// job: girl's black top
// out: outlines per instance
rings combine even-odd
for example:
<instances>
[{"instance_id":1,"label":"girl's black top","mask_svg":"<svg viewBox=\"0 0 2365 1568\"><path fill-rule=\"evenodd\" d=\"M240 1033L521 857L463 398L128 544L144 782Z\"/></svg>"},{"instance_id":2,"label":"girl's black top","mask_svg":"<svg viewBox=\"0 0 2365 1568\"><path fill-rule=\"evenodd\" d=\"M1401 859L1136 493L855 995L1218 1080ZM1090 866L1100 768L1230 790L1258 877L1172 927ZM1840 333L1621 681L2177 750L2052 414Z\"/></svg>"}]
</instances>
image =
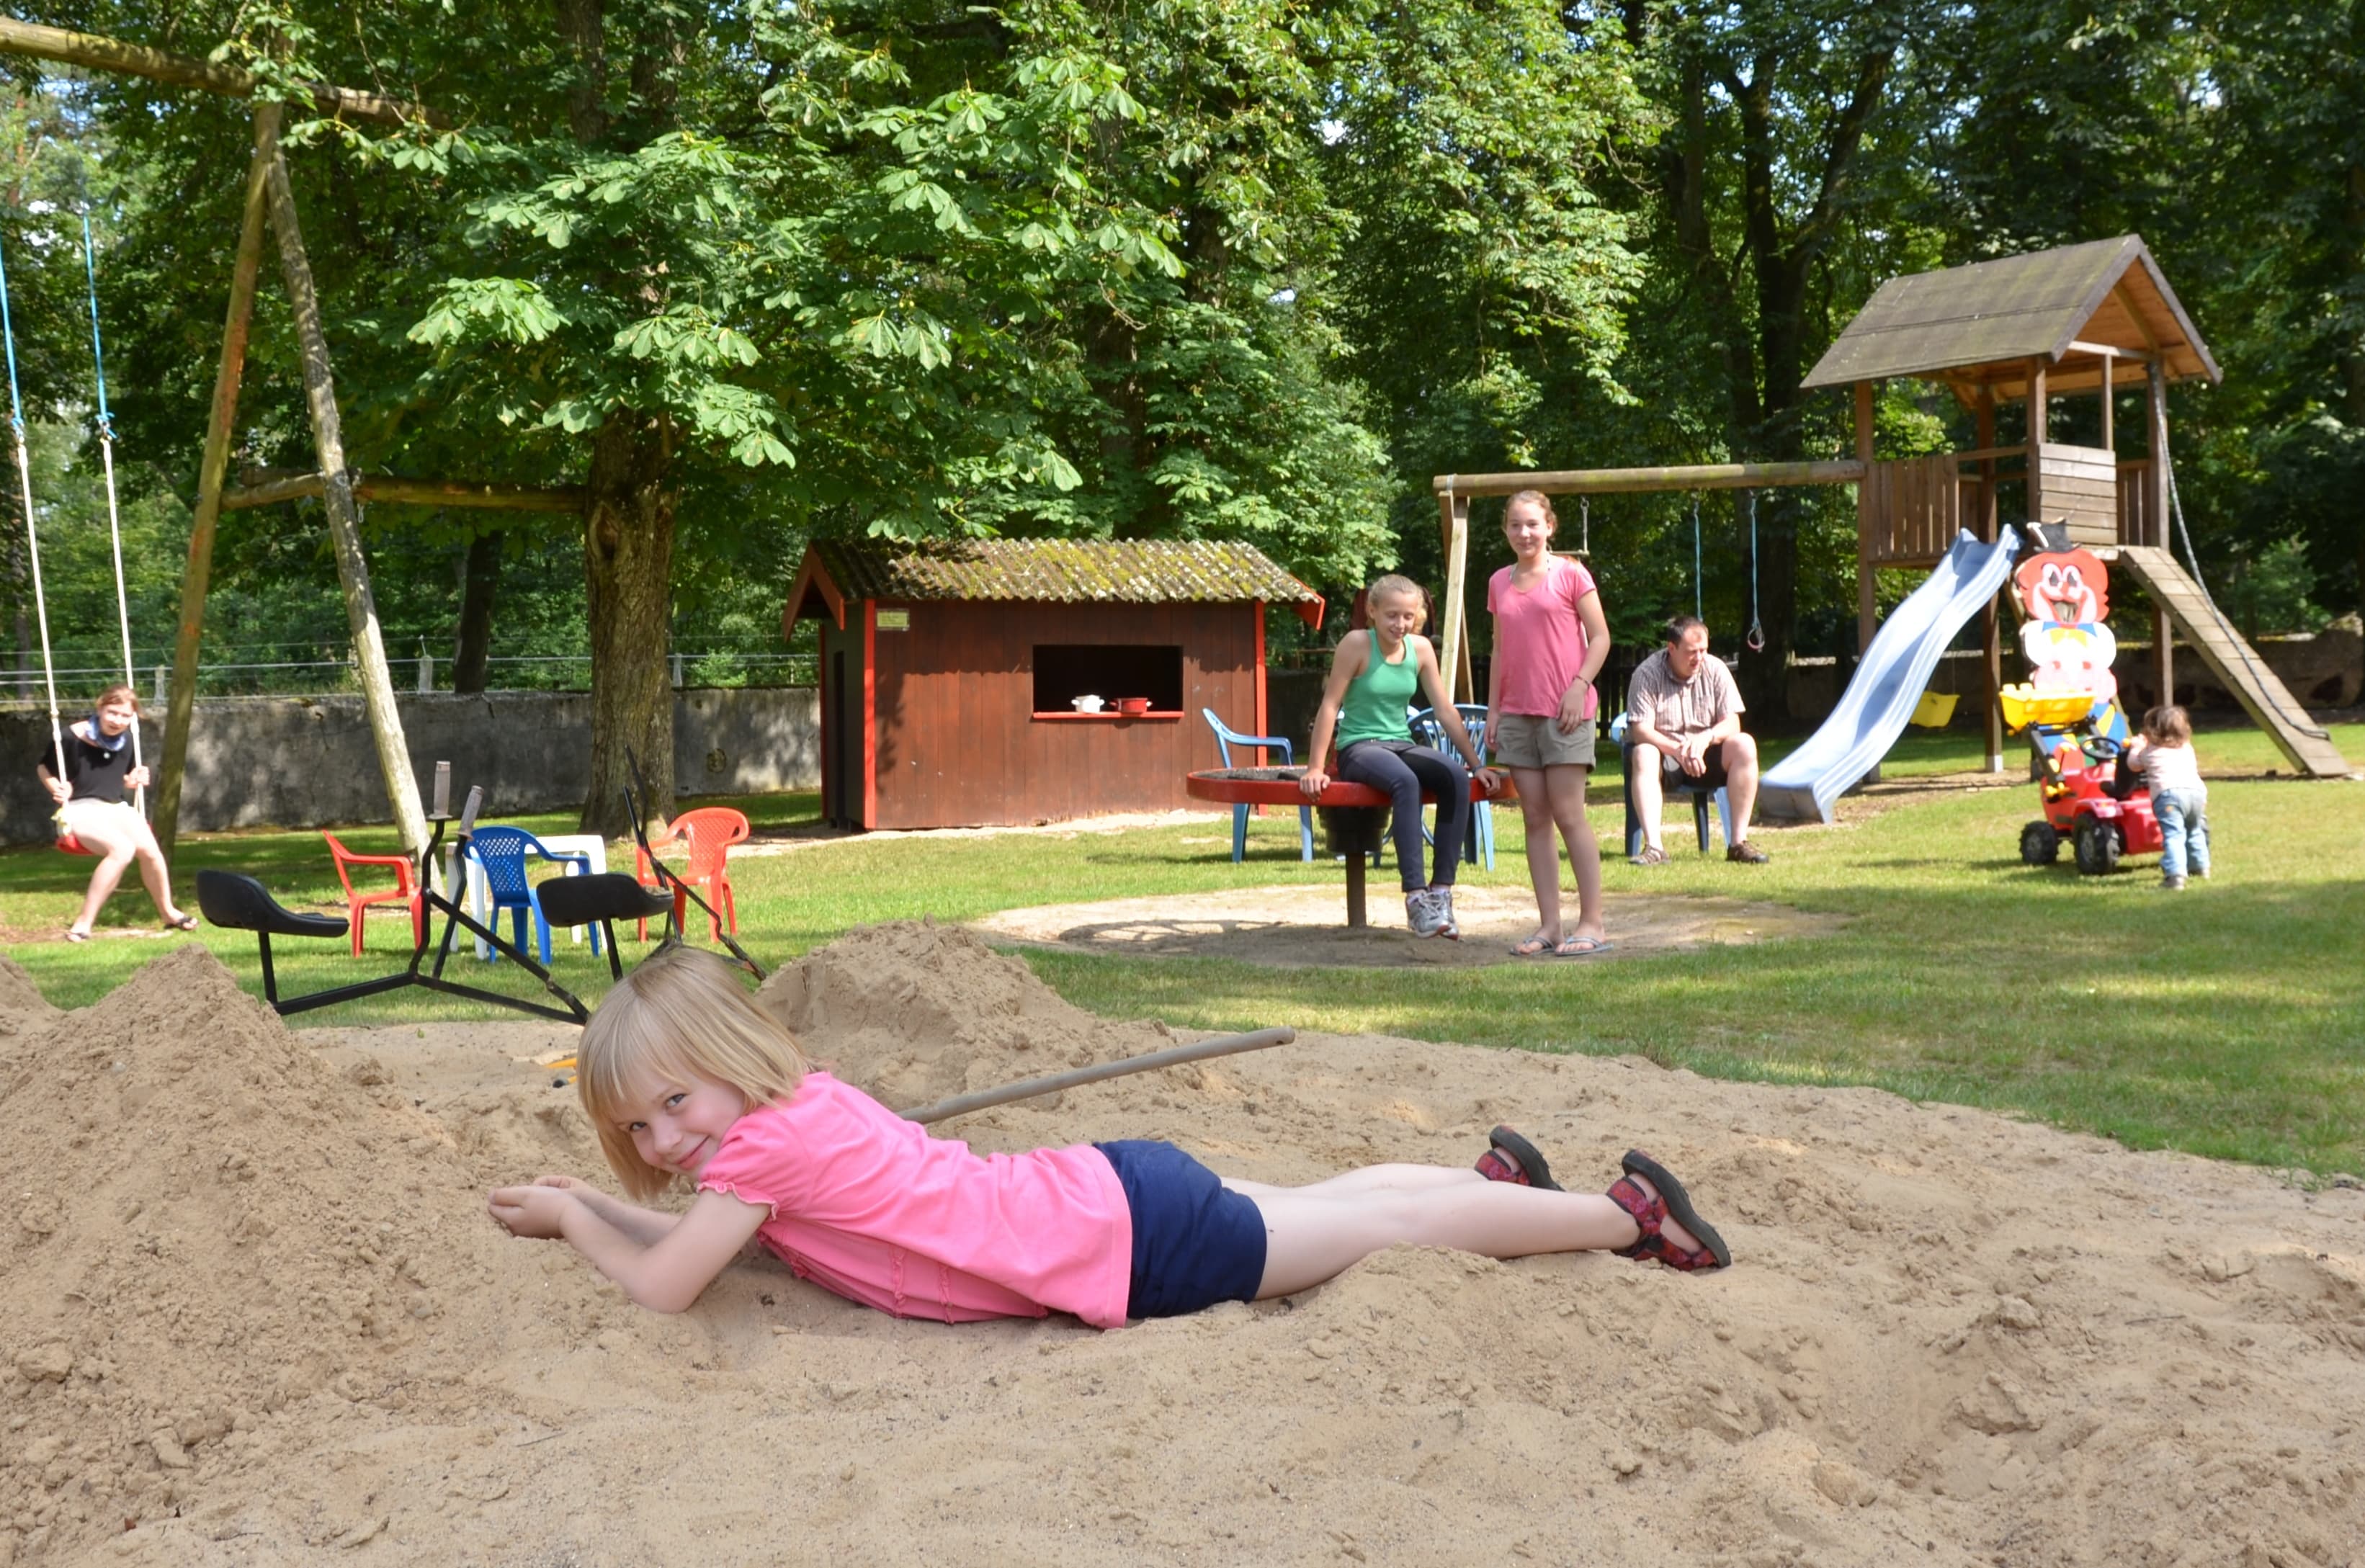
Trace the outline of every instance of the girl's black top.
<instances>
[{"instance_id":1,"label":"girl's black top","mask_svg":"<svg viewBox=\"0 0 2365 1568\"><path fill-rule=\"evenodd\" d=\"M60 769L55 746L42 746L39 761L55 777L63 777L72 788L73 798L122 802L126 798L126 778L132 765L132 748L128 742L114 753L91 743L70 728L64 734L66 767Z\"/></svg>"}]
</instances>

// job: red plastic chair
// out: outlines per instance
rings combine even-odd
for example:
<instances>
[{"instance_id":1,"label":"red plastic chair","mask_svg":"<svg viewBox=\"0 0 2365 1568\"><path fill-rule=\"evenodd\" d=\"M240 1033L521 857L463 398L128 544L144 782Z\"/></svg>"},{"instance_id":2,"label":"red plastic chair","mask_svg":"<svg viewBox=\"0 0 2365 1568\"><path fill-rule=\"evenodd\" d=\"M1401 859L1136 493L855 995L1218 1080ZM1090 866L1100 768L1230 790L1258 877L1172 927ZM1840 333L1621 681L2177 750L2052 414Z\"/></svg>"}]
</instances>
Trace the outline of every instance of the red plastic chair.
<instances>
[{"instance_id":1,"label":"red plastic chair","mask_svg":"<svg viewBox=\"0 0 2365 1568\"><path fill-rule=\"evenodd\" d=\"M427 921L422 897L416 880L416 868L408 857L360 855L349 850L331 834L322 833L331 854L348 902L353 956L360 957L364 949L364 911L371 904L399 902L407 906L414 928L414 949L425 944ZM396 870L398 886L393 890L367 892L355 890L349 868L355 866L387 867Z\"/></svg>"},{"instance_id":2,"label":"red plastic chair","mask_svg":"<svg viewBox=\"0 0 2365 1568\"><path fill-rule=\"evenodd\" d=\"M719 938L727 921L730 933L736 936L735 902L727 869L728 848L749 838L751 827L744 814L733 808L709 807L680 813L660 834L650 837L651 848L662 848L680 842L689 846L688 864L675 874L681 882L699 888L718 916L711 921L712 935ZM656 879L646 854L636 849L637 876L644 884L655 885ZM685 924L688 893L675 890L675 920L678 926ZM639 922L639 938L646 940L646 921Z\"/></svg>"}]
</instances>

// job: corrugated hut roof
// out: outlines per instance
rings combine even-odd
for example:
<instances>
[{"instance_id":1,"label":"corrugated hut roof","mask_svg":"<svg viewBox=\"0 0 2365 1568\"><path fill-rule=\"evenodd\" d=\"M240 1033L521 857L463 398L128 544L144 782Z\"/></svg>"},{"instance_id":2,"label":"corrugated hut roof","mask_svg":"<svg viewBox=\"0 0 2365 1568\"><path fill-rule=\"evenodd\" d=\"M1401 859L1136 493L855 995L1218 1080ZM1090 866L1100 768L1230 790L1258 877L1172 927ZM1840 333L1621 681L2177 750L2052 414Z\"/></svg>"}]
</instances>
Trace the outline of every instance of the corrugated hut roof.
<instances>
[{"instance_id":1,"label":"corrugated hut roof","mask_svg":"<svg viewBox=\"0 0 2365 1568\"><path fill-rule=\"evenodd\" d=\"M790 597L786 620L827 613L844 622L839 603L814 604L814 599L911 601L983 600L1074 603L1280 602L1298 606L1300 614L1318 624L1323 597L1250 545L1234 543L1126 541L983 540L898 543L819 540L811 544Z\"/></svg>"},{"instance_id":2,"label":"corrugated hut roof","mask_svg":"<svg viewBox=\"0 0 2365 1568\"><path fill-rule=\"evenodd\" d=\"M1942 379L1968 402L1984 385L2002 402L2027 396L2029 360L2046 359L2048 393L2099 390L2107 365L2113 385L2140 385L2146 379L2146 358L2158 354L2169 379L2221 378L2217 365L2139 236L2129 235L1888 280L1803 380L1808 388L1905 376ZM2098 348L2121 350L2123 357L2093 352Z\"/></svg>"}]
</instances>

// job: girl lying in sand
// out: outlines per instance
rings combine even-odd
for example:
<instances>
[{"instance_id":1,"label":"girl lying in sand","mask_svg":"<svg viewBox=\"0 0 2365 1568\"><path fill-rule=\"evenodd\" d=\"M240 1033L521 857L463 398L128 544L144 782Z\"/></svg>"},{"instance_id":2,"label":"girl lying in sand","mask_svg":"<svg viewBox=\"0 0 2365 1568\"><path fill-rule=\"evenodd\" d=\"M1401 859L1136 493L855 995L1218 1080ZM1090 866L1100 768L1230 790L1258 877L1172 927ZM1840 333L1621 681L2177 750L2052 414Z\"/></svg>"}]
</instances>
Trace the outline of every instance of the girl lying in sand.
<instances>
[{"instance_id":1,"label":"girl lying in sand","mask_svg":"<svg viewBox=\"0 0 2365 1568\"><path fill-rule=\"evenodd\" d=\"M1297 1189L1220 1179L1171 1144L1133 1140L978 1157L806 1064L794 1037L745 992L732 968L710 953L678 947L646 960L611 993L584 1033L578 1088L613 1170L634 1198L650 1199L687 1177L698 1194L678 1215L628 1204L563 1175L491 1193L490 1214L515 1237L566 1239L639 1304L665 1313L687 1309L753 1238L806 1280L895 1315L958 1322L1065 1311L1098 1327L1301 1292L1395 1243L1441 1246L1498 1258L1603 1249L1689 1271L1730 1264L1727 1246L1694 1211L1682 1186L1646 1154L1628 1153L1622 1177L1602 1196L1561 1192L1533 1146L1503 1128L1476 1170L1380 1164Z\"/></svg>"}]
</instances>

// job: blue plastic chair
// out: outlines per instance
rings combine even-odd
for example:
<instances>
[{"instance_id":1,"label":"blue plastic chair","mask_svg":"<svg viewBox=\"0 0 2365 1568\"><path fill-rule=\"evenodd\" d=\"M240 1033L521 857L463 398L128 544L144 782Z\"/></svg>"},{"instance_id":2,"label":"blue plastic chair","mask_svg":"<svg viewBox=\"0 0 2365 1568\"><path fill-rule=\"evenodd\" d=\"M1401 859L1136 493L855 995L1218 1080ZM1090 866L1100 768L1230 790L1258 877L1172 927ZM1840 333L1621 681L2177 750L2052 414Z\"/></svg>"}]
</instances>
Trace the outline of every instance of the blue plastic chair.
<instances>
[{"instance_id":1,"label":"blue plastic chair","mask_svg":"<svg viewBox=\"0 0 2365 1568\"><path fill-rule=\"evenodd\" d=\"M1280 751L1282 767L1294 767L1294 745L1287 737L1245 735L1228 729L1210 708L1202 708L1203 716L1215 733L1224 768L1235 767L1230 748L1236 745ZM1250 806L1243 801L1233 807L1232 860L1237 864L1244 859L1247 826ZM1314 859L1311 807L1300 806L1299 812L1303 859L1310 863ZM1261 757L1254 766L1263 766Z\"/></svg>"},{"instance_id":2,"label":"blue plastic chair","mask_svg":"<svg viewBox=\"0 0 2365 1568\"><path fill-rule=\"evenodd\" d=\"M1635 804L1631 785L1635 749L1627 740L1627 715L1621 713L1611 722L1609 737L1620 746L1625 803L1625 854L1630 859L1640 853L1646 838ZM1707 854L1711 844L1708 815L1710 792L1687 781L1667 783L1663 770L1664 794L1688 796L1692 801L1698 851ZM1727 846L1732 843L1728 790L1721 786L1712 791L1715 807Z\"/></svg>"},{"instance_id":3,"label":"blue plastic chair","mask_svg":"<svg viewBox=\"0 0 2365 1568\"><path fill-rule=\"evenodd\" d=\"M540 959L545 968L553 961L550 925L525 869L528 853L555 863L578 868L586 875L591 870L588 855L553 853L527 830L505 825L477 826L468 844L466 857L482 869L493 903L490 924L497 928L502 910L510 912L513 945L521 950L525 944L525 921L529 911L533 920ZM595 924L591 936L592 956L600 956L600 935ZM493 951L493 961L499 961L499 952Z\"/></svg>"},{"instance_id":4,"label":"blue plastic chair","mask_svg":"<svg viewBox=\"0 0 2365 1568\"><path fill-rule=\"evenodd\" d=\"M1475 801L1471 832L1464 842L1463 859L1492 871L1495 866L1495 842L1491 801ZM1432 709L1423 708L1411 715L1411 731L1418 743L1450 756L1454 755L1445 734ZM1474 748L1484 758L1489 711L1482 704L1458 703L1454 706L1470 735ZM1433 834L1424 827L1424 841L1433 846Z\"/></svg>"}]
</instances>

